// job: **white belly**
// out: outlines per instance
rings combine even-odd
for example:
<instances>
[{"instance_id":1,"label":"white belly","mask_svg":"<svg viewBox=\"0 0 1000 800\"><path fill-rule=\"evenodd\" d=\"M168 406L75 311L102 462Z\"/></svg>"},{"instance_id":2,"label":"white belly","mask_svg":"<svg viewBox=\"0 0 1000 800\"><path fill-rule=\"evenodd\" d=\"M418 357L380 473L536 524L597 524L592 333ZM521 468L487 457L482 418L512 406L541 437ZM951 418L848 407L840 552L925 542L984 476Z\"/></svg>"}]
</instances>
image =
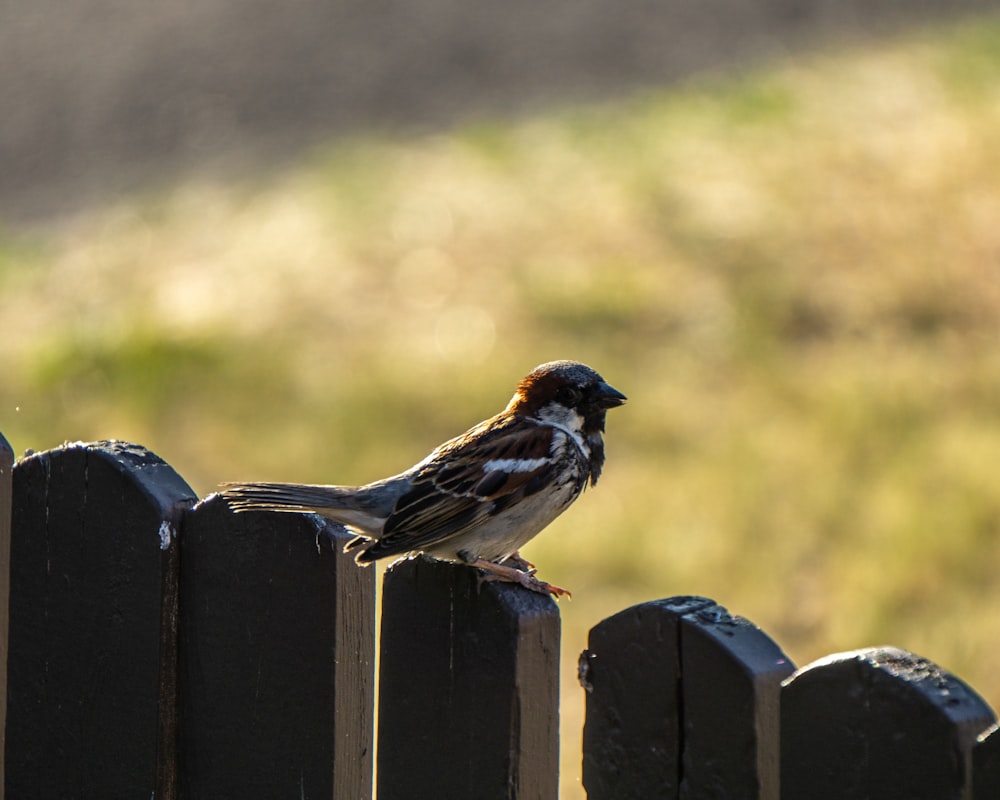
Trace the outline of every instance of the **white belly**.
<instances>
[{"instance_id":1,"label":"white belly","mask_svg":"<svg viewBox=\"0 0 1000 800\"><path fill-rule=\"evenodd\" d=\"M468 562L481 558L490 561L499 562L516 552L560 515L577 497L582 489L582 484L575 481L569 481L553 490L540 492L526 498L503 513L464 533L460 536L431 547L425 551L428 555L445 560Z\"/></svg>"}]
</instances>

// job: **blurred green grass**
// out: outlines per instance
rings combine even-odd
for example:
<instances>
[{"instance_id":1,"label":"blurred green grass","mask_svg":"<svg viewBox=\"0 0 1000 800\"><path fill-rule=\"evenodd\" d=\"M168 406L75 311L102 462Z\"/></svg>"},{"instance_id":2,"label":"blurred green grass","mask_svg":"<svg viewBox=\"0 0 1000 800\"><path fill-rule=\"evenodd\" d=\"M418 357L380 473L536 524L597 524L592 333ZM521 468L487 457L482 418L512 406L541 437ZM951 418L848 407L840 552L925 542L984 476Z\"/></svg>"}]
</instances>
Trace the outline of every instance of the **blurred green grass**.
<instances>
[{"instance_id":1,"label":"blurred green grass","mask_svg":"<svg viewBox=\"0 0 1000 800\"><path fill-rule=\"evenodd\" d=\"M517 120L481 120L442 134L407 138L375 134L330 144L285 171L224 183L196 177L48 229L0 234L0 370L0 428L16 448L48 448L68 439L126 438L158 451L204 495L222 480L249 478L354 484L396 472L505 403L517 379L535 364L558 357L585 360L631 397L608 421L608 463L600 485L525 550L545 578L575 591L564 605L564 797L577 797L581 694L575 683L575 660L590 625L630 603L681 593L708 595L764 627L800 665L833 651L891 642L932 658L974 685L995 707L1000 699L1000 479L1000 69L1000 21L981 19L588 107Z\"/></svg>"}]
</instances>

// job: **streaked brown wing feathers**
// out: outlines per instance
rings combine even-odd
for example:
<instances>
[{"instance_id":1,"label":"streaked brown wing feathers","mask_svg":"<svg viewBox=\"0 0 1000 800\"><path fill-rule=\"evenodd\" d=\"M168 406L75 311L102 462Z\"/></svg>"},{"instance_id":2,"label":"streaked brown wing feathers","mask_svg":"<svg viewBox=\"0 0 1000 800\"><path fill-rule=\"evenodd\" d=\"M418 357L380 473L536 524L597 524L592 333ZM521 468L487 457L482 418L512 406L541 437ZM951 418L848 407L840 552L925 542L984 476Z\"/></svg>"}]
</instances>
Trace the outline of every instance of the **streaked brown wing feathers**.
<instances>
[{"instance_id":1,"label":"streaked brown wing feathers","mask_svg":"<svg viewBox=\"0 0 1000 800\"><path fill-rule=\"evenodd\" d=\"M497 511L549 484L553 465L550 456L553 428L515 419L503 426L483 424L466 436L444 444L416 476L410 490L400 498L385 524L382 537L368 549L373 559L426 548L480 525ZM496 462L497 469L483 469L490 462ZM517 470L505 469L513 466L523 467Z\"/></svg>"}]
</instances>

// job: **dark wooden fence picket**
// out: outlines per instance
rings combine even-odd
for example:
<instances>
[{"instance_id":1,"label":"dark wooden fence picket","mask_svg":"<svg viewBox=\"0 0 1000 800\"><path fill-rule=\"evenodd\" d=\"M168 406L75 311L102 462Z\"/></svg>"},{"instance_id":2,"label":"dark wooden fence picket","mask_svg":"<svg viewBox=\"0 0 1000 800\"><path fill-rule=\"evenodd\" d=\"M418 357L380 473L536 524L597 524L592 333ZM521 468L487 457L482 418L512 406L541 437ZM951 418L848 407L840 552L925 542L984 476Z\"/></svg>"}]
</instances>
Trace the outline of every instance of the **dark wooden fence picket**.
<instances>
[{"instance_id":1,"label":"dark wooden fence picket","mask_svg":"<svg viewBox=\"0 0 1000 800\"><path fill-rule=\"evenodd\" d=\"M967 800L972 797L972 751L978 736L996 721L989 706L971 688L933 663L897 648L875 648L830 656L801 669L788 682L782 694L782 785L784 798L813 798L817 800L875 797L898 797L910 800Z\"/></svg>"},{"instance_id":2,"label":"dark wooden fence picket","mask_svg":"<svg viewBox=\"0 0 1000 800\"><path fill-rule=\"evenodd\" d=\"M14 452L4 436L0 432L0 797L2 797L5 775L6 730L7 708L7 680L9 617L10 560L10 544L13 492L13 476Z\"/></svg>"},{"instance_id":3,"label":"dark wooden fence picket","mask_svg":"<svg viewBox=\"0 0 1000 800\"><path fill-rule=\"evenodd\" d=\"M734 616L707 598L679 597L637 605L609 618L592 629L587 648L580 658L580 680L586 692L587 712L584 739L583 781L590 799L710 798L778 800L779 765L776 756L779 714L778 698L781 682L795 667L768 636L747 620Z\"/></svg>"},{"instance_id":4,"label":"dark wooden fence picket","mask_svg":"<svg viewBox=\"0 0 1000 800\"><path fill-rule=\"evenodd\" d=\"M386 571L383 590L379 700L378 800L438 800L442 798L475 798L483 800L555 800L558 787L558 672L560 637L560 616L554 600L510 584L480 583L475 570L422 558L397 563Z\"/></svg>"},{"instance_id":5,"label":"dark wooden fence picket","mask_svg":"<svg viewBox=\"0 0 1000 800\"><path fill-rule=\"evenodd\" d=\"M372 785L374 677L374 569L359 569L342 547L351 538L342 528L312 515L262 513L233 514L217 495L195 506L183 519L181 582L180 798L218 800L255 797L370 798Z\"/></svg>"},{"instance_id":6,"label":"dark wooden fence picket","mask_svg":"<svg viewBox=\"0 0 1000 800\"><path fill-rule=\"evenodd\" d=\"M0 725L6 737L0 756L0 785L9 797L152 797L160 800L265 797L372 800L375 570L359 567L341 549L349 534L337 525L308 514L234 513L215 495L202 502L170 467L144 448L120 442L68 445L17 461L0 435L0 691ZM703 597L674 597L630 607L594 626L578 667L587 703L582 777L590 799L865 800L901 796L911 800L996 800L1000 795L1000 732L993 712L968 685L923 658L890 647L829 656L798 671L766 633ZM484 583L467 567L418 558L390 566L383 582L378 759L378 800L445 798L554 800L558 792L559 612L554 600L509 584Z\"/></svg>"},{"instance_id":7,"label":"dark wooden fence picket","mask_svg":"<svg viewBox=\"0 0 1000 800\"><path fill-rule=\"evenodd\" d=\"M175 610L164 606L176 597L176 532L182 509L195 501L195 494L169 466L145 449L116 441L89 445L69 445L22 460L14 467L11 542L9 683L6 752L6 789L8 797L165 797L172 792L174 773L170 765L174 732L169 708L176 679L170 623Z\"/></svg>"}]
</instances>

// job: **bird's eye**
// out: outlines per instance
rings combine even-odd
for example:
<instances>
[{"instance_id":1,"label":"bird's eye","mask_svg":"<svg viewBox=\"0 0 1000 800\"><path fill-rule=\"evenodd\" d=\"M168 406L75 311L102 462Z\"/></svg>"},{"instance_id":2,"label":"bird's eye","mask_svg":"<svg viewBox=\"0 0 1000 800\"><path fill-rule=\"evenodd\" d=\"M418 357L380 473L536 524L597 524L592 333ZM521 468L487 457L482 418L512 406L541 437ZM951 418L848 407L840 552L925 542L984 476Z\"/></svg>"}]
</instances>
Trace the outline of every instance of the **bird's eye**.
<instances>
[{"instance_id":1,"label":"bird's eye","mask_svg":"<svg viewBox=\"0 0 1000 800\"><path fill-rule=\"evenodd\" d=\"M557 392L557 400L562 404L568 407L572 407L578 403L582 396L581 390L574 386L566 385L559 388Z\"/></svg>"}]
</instances>

